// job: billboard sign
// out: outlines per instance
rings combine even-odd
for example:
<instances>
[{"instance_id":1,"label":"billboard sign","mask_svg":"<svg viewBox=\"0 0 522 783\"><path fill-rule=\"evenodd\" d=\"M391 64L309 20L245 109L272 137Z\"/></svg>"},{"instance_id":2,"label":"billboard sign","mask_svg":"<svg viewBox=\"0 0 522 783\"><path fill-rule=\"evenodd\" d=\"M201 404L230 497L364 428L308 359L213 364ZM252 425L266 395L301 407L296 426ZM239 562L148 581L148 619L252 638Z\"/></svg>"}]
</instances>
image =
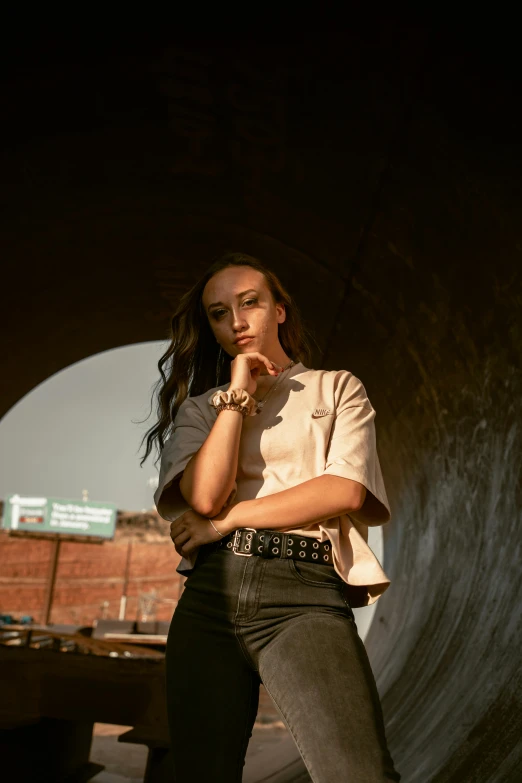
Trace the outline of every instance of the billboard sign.
<instances>
[{"instance_id":1,"label":"billboard sign","mask_svg":"<svg viewBox=\"0 0 522 783\"><path fill-rule=\"evenodd\" d=\"M112 539L115 531L117 508L114 504L100 502L72 500L67 499L23 496L14 494L6 497L4 504L3 528L11 531L60 534L68 536L88 536Z\"/></svg>"}]
</instances>

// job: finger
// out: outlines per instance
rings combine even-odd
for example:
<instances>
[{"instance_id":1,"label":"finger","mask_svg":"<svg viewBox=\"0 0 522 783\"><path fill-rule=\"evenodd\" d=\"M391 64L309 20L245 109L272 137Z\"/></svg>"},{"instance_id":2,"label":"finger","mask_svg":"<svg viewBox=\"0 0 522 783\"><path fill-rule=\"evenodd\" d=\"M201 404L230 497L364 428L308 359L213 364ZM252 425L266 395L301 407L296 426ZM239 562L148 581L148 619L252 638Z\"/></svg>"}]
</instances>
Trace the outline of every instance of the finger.
<instances>
[{"instance_id":1,"label":"finger","mask_svg":"<svg viewBox=\"0 0 522 783\"><path fill-rule=\"evenodd\" d=\"M277 363L271 361L266 357L265 356L260 354L260 355L268 370L270 372L274 374L278 374L282 369Z\"/></svg>"},{"instance_id":2,"label":"finger","mask_svg":"<svg viewBox=\"0 0 522 783\"><path fill-rule=\"evenodd\" d=\"M282 369L275 362L271 362L268 357L258 352L253 352L240 355L244 358L257 360L260 364L264 364L270 372L271 369Z\"/></svg>"},{"instance_id":3,"label":"finger","mask_svg":"<svg viewBox=\"0 0 522 783\"><path fill-rule=\"evenodd\" d=\"M191 534L187 531L185 531L172 538L174 545L179 547L183 546L186 542L190 540L191 536Z\"/></svg>"},{"instance_id":4,"label":"finger","mask_svg":"<svg viewBox=\"0 0 522 783\"><path fill-rule=\"evenodd\" d=\"M257 353L256 356L258 357L258 361L266 366L268 370L272 369L277 367L276 363L273 362L268 359L268 357L260 353Z\"/></svg>"},{"instance_id":5,"label":"finger","mask_svg":"<svg viewBox=\"0 0 522 783\"><path fill-rule=\"evenodd\" d=\"M178 544L175 546L176 550L181 556L185 557L189 556L196 547L190 539L181 544Z\"/></svg>"},{"instance_id":6,"label":"finger","mask_svg":"<svg viewBox=\"0 0 522 783\"><path fill-rule=\"evenodd\" d=\"M170 533L171 537L176 535L181 532L184 528L184 525L181 523L179 518L177 519L171 523L170 528Z\"/></svg>"},{"instance_id":7,"label":"finger","mask_svg":"<svg viewBox=\"0 0 522 783\"><path fill-rule=\"evenodd\" d=\"M171 536L173 542L176 547L181 547L186 542L190 539L191 535L189 531L184 530L175 535L176 536Z\"/></svg>"}]
</instances>

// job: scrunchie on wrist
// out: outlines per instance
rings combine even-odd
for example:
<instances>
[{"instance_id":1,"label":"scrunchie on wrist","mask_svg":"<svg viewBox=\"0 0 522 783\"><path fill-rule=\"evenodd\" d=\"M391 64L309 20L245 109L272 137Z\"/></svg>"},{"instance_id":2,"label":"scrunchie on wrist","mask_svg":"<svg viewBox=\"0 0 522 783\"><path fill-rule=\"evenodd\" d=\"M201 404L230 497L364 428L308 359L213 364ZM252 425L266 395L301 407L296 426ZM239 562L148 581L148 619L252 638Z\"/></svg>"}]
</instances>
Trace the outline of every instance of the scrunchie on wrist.
<instances>
[{"instance_id":1,"label":"scrunchie on wrist","mask_svg":"<svg viewBox=\"0 0 522 783\"><path fill-rule=\"evenodd\" d=\"M257 402L245 389L237 388L233 388L226 391L222 390L213 393L209 396L208 401L209 404L216 408L219 404L227 404L232 403L237 404L247 409L247 415L252 416L256 414L257 406Z\"/></svg>"}]
</instances>

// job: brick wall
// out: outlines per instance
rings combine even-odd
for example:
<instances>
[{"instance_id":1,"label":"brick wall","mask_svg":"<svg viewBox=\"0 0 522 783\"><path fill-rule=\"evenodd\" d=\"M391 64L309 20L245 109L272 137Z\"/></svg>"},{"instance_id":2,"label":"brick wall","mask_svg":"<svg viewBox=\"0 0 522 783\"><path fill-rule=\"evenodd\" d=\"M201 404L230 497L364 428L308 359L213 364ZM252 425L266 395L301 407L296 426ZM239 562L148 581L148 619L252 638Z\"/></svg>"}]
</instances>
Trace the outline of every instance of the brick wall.
<instances>
[{"instance_id":1,"label":"brick wall","mask_svg":"<svg viewBox=\"0 0 522 783\"><path fill-rule=\"evenodd\" d=\"M127 556L131 546L126 618L135 620L138 616L139 593L156 591L158 598L178 600L184 579L175 571L180 559L168 534L168 524L152 513L142 515L119 512L115 539L101 544L63 541L61 545L51 618L52 623L90 624L104 612L106 617L118 618L123 590ZM5 531L0 531L0 612L18 617L25 614L32 615L37 622L42 622L47 584L53 547L52 541L39 539L12 537ZM169 620L176 604L158 602L156 606L156 620ZM101 607L106 600L109 605L104 611Z\"/></svg>"}]
</instances>

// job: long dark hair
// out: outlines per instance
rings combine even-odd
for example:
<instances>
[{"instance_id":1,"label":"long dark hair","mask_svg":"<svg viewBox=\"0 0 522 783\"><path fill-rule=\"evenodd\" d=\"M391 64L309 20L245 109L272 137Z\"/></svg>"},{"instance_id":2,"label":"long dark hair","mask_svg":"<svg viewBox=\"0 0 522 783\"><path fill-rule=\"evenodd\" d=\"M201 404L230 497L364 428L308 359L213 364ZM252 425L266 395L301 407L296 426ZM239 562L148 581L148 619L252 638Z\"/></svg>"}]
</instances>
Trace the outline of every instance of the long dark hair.
<instances>
[{"instance_id":1,"label":"long dark hair","mask_svg":"<svg viewBox=\"0 0 522 783\"><path fill-rule=\"evenodd\" d=\"M216 340L207 319L202 300L205 285L216 273L230 266L249 266L263 273L275 304L285 304L286 318L279 326L279 340L284 351L293 360L308 366L312 356L310 340L316 340L303 322L297 306L277 276L263 263L255 257L239 252L229 252L215 259L206 272L181 298L171 320L169 337L171 343L157 364L161 377L154 386L151 404L151 410L155 396L158 422L143 435L140 446L147 440L146 452L140 463L141 467L156 443L158 454L155 465L159 459L166 439L164 435L170 429L179 408L187 396L197 396L210 389L230 382L232 358L223 352Z\"/></svg>"}]
</instances>

